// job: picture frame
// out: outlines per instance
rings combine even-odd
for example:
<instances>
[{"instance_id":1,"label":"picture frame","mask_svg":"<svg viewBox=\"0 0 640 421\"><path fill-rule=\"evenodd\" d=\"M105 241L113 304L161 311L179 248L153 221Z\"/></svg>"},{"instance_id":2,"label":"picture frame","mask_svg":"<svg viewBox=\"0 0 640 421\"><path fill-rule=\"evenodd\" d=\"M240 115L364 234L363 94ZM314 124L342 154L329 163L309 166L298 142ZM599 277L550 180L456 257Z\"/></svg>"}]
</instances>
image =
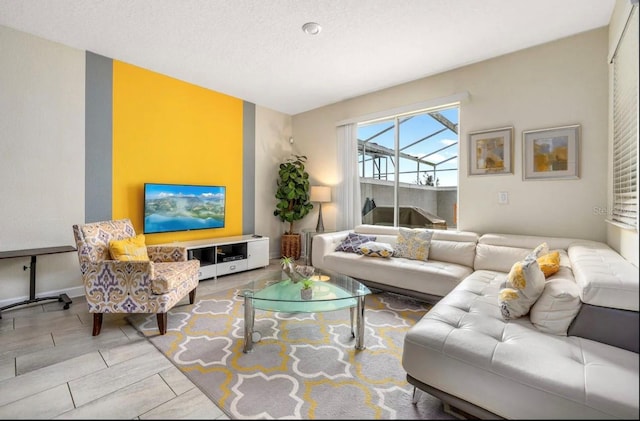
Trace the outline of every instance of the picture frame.
<instances>
[{"instance_id":1,"label":"picture frame","mask_svg":"<svg viewBox=\"0 0 640 421\"><path fill-rule=\"evenodd\" d=\"M579 179L579 148L581 133L581 126L578 124L551 128L523 131L523 180L544 180Z\"/></svg>"},{"instance_id":2,"label":"picture frame","mask_svg":"<svg viewBox=\"0 0 640 421\"><path fill-rule=\"evenodd\" d=\"M512 161L513 141L513 136L514 130L512 126L473 132L469 133L469 175L490 175L509 174L513 173Z\"/></svg>"}]
</instances>

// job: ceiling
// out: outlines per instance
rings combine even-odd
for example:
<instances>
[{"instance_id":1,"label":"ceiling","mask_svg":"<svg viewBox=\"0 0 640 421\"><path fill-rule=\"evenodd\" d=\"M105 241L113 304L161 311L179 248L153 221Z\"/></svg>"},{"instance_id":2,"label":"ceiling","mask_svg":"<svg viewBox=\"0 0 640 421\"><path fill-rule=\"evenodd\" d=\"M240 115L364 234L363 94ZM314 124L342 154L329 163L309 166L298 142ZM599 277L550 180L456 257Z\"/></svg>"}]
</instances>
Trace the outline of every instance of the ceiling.
<instances>
[{"instance_id":1,"label":"ceiling","mask_svg":"<svg viewBox=\"0 0 640 421\"><path fill-rule=\"evenodd\" d=\"M1 0L0 5L0 24L75 48L89 51L154 71L291 115L571 35L608 25L616 0L211 0ZM321 32L314 36L305 34L300 27L311 20L323 26Z\"/></svg>"}]
</instances>

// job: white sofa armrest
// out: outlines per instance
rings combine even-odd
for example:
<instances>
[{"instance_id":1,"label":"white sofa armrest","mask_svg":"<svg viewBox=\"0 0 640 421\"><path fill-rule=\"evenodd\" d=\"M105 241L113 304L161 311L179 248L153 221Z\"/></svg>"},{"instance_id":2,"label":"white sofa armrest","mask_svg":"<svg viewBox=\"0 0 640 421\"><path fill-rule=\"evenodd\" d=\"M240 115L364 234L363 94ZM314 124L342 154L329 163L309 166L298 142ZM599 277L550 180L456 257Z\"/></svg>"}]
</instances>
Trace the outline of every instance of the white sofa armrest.
<instances>
[{"instance_id":1,"label":"white sofa armrest","mask_svg":"<svg viewBox=\"0 0 640 421\"><path fill-rule=\"evenodd\" d=\"M313 266L322 269L330 269L325 266L324 257L328 254L334 251L337 246L347 237L348 233L353 231L346 230L329 233L316 234L313 238L311 262Z\"/></svg>"}]
</instances>

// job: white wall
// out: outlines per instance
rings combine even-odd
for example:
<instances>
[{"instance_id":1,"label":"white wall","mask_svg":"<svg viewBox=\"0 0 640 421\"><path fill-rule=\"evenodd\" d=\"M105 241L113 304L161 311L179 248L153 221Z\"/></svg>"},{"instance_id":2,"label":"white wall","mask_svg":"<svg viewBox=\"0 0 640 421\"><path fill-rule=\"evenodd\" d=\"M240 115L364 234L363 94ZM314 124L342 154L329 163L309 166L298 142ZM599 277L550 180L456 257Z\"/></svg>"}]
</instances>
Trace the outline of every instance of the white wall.
<instances>
[{"instance_id":1,"label":"white wall","mask_svg":"<svg viewBox=\"0 0 640 421\"><path fill-rule=\"evenodd\" d=\"M458 228L462 230L576 237L605 241L606 235L604 216L593 209L606 207L607 200L607 27L578 35L352 99L293 116L293 131L301 150L311 158L309 167L312 178L335 185L336 161L335 125L339 121L469 91L470 99L462 104L460 114L460 152L459 211ZM580 124L582 128L580 179L557 181L522 181L522 131L568 125ZM510 175L467 177L468 132L514 125L514 173ZM323 207L325 227L335 227L336 206ZM509 205L498 205L498 191L508 191Z\"/></svg>"},{"instance_id":2,"label":"white wall","mask_svg":"<svg viewBox=\"0 0 640 421\"><path fill-rule=\"evenodd\" d=\"M293 146L289 140L292 136L291 125L291 116L277 112L267 108L256 106L256 140L255 197L256 208L255 213L255 228L256 234L270 237L270 258L280 258L280 238L286 227L273 213L276 203L275 197L279 166L283 161L295 153L295 141Z\"/></svg>"},{"instance_id":3,"label":"white wall","mask_svg":"<svg viewBox=\"0 0 640 421\"><path fill-rule=\"evenodd\" d=\"M639 238L637 230L624 229L612 224L607 224L607 241L610 246L616 250L628 260L638 266L639 252ZM631 10L631 3L627 0L617 0L612 16L609 27L608 58L612 57L622 33L623 29ZM612 110L610 106L609 113L609 137L611 146L613 137ZM613 67L609 65L609 92L612 93L613 79ZM611 181L608 184L608 198L612 198ZM609 181L612 177L612 169L609 167ZM613 208L609 200L607 210ZM609 157L612 157L612 147L609 150Z\"/></svg>"},{"instance_id":4,"label":"white wall","mask_svg":"<svg viewBox=\"0 0 640 421\"><path fill-rule=\"evenodd\" d=\"M85 56L83 52L0 26L0 181L0 251L67 245L75 245L72 232L72 224L84 221L84 152ZM38 257L36 291L38 295L50 295L71 289L83 293L77 256L74 252ZM23 266L29 266L29 257L0 260L0 306L26 299L29 294L29 270L23 270Z\"/></svg>"}]
</instances>

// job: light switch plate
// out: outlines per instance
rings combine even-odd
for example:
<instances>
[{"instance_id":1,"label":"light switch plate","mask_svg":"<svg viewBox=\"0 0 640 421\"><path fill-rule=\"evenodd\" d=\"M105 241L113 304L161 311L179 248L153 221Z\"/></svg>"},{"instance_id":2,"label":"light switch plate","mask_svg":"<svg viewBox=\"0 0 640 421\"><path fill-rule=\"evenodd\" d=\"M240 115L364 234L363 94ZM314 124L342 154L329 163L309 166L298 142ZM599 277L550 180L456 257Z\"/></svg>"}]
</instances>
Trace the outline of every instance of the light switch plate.
<instances>
[{"instance_id":1,"label":"light switch plate","mask_svg":"<svg viewBox=\"0 0 640 421\"><path fill-rule=\"evenodd\" d=\"M501 204L508 204L508 192L504 191L498 193L498 203Z\"/></svg>"}]
</instances>

